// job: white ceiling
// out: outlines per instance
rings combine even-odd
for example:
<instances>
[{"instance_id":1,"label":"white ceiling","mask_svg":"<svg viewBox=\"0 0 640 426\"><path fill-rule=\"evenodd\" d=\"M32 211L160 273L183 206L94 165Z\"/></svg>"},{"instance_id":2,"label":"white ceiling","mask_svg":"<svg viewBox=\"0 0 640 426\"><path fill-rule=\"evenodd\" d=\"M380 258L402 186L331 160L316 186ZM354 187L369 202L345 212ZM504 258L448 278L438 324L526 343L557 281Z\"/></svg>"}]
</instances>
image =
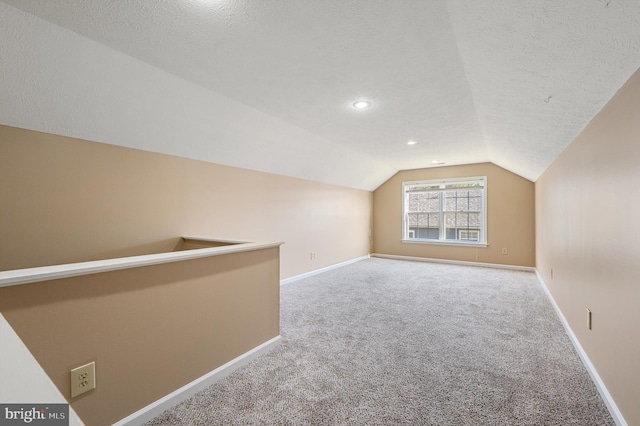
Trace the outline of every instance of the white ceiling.
<instances>
[{"instance_id":1,"label":"white ceiling","mask_svg":"<svg viewBox=\"0 0 640 426\"><path fill-rule=\"evenodd\" d=\"M373 190L398 170L427 167L435 160L451 165L490 161L534 182L640 65L640 1L636 0L204 0L113 1L97 0L5 0L0 8L0 94L5 101L0 106L0 123L369 190ZM373 107L362 112L350 107L356 99L372 100ZM408 147L408 139L419 143Z\"/></svg>"}]
</instances>

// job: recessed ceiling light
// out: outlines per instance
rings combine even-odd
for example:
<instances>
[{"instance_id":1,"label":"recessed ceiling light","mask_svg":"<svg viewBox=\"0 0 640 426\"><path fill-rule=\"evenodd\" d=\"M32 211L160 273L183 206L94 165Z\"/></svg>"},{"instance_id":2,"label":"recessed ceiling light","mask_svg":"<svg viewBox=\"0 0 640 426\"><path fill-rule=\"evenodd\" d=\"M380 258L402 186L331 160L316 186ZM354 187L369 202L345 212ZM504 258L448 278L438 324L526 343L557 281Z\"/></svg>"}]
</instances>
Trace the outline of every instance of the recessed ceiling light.
<instances>
[{"instance_id":1,"label":"recessed ceiling light","mask_svg":"<svg viewBox=\"0 0 640 426\"><path fill-rule=\"evenodd\" d=\"M409 145L415 145L418 143L415 141L411 140L406 143Z\"/></svg>"},{"instance_id":2,"label":"recessed ceiling light","mask_svg":"<svg viewBox=\"0 0 640 426\"><path fill-rule=\"evenodd\" d=\"M363 100L359 100L353 103L353 107L357 109L365 109L371 106L373 104L369 101Z\"/></svg>"}]
</instances>

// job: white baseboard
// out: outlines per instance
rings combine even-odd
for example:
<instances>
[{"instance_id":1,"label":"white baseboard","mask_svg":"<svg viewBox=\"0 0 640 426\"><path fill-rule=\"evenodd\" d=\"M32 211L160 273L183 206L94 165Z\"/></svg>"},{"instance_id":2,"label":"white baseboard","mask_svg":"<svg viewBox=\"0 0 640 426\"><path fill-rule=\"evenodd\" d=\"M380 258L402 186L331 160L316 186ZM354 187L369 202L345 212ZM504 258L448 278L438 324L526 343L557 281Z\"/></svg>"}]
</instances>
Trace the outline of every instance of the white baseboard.
<instances>
[{"instance_id":1,"label":"white baseboard","mask_svg":"<svg viewBox=\"0 0 640 426\"><path fill-rule=\"evenodd\" d=\"M416 257L395 255L372 253L370 257L374 257L399 260L418 261L436 263L451 264L467 266L472 266L492 268L535 272L535 268L533 267L510 265L488 263L465 261L443 259L431 258Z\"/></svg>"},{"instance_id":2,"label":"white baseboard","mask_svg":"<svg viewBox=\"0 0 640 426\"><path fill-rule=\"evenodd\" d=\"M277 336L232 360L199 378L156 401L115 423L113 426L127 426L140 425L152 419L168 409L187 399L202 390L225 377L237 369L248 363L258 356L271 350L280 343L281 336Z\"/></svg>"},{"instance_id":3,"label":"white baseboard","mask_svg":"<svg viewBox=\"0 0 640 426\"><path fill-rule=\"evenodd\" d=\"M538 271L535 270L539 282L543 290L552 304L568 335L577 352L593 381L598 391L609 411L616 425L621 426L626 426L628 425L618 408L594 366L590 360L554 299L552 295Z\"/></svg>"},{"instance_id":4,"label":"white baseboard","mask_svg":"<svg viewBox=\"0 0 640 426\"><path fill-rule=\"evenodd\" d=\"M323 273L333 269L339 268L368 258L371 256L367 255L353 259L326 267L298 275L281 280L280 283L282 285L288 284L295 281Z\"/></svg>"}]
</instances>

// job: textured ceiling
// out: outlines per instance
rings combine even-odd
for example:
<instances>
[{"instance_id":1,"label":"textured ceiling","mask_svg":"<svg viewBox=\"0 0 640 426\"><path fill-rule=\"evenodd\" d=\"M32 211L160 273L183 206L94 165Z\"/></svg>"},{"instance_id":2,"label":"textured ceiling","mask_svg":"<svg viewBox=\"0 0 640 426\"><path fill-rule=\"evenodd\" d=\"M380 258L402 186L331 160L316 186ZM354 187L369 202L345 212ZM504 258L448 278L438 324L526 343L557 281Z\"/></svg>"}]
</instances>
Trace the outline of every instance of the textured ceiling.
<instances>
[{"instance_id":1,"label":"textured ceiling","mask_svg":"<svg viewBox=\"0 0 640 426\"><path fill-rule=\"evenodd\" d=\"M428 167L436 160L450 165L490 161L531 180L536 180L640 65L640 1L636 0L445 0L301 0L277 1L233 0L134 1L5 0L0 10L0 50L1 70L0 95L11 101L11 108L0 105L1 123L237 166L372 190L398 170ZM350 107L356 99L369 99L374 106L362 112ZM408 139L419 143L408 147Z\"/></svg>"}]
</instances>

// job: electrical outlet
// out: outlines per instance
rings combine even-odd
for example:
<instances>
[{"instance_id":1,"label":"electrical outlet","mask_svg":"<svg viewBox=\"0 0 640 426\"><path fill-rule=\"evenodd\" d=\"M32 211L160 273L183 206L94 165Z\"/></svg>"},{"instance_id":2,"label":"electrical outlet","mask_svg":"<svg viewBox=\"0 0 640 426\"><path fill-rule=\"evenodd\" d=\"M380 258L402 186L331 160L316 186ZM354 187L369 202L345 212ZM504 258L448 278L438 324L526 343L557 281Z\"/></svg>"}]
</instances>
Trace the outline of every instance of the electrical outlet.
<instances>
[{"instance_id":1,"label":"electrical outlet","mask_svg":"<svg viewBox=\"0 0 640 426\"><path fill-rule=\"evenodd\" d=\"M310 259L313 260L317 259L317 257L318 253L316 252L310 252Z\"/></svg>"},{"instance_id":2,"label":"electrical outlet","mask_svg":"<svg viewBox=\"0 0 640 426\"><path fill-rule=\"evenodd\" d=\"M71 398L75 397L96 388L95 361L76 368L75 368L70 371L71 381Z\"/></svg>"},{"instance_id":3,"label":"electrical outlet","mask_svg":"<svg viewBox=\"0 0 640 426\"><path fill-rule=\"evenodd\" d=\"M502 248L502 252L501 250L502 255L508 255L508 249L506 248Z\"/></svg>"}]
</instances>

